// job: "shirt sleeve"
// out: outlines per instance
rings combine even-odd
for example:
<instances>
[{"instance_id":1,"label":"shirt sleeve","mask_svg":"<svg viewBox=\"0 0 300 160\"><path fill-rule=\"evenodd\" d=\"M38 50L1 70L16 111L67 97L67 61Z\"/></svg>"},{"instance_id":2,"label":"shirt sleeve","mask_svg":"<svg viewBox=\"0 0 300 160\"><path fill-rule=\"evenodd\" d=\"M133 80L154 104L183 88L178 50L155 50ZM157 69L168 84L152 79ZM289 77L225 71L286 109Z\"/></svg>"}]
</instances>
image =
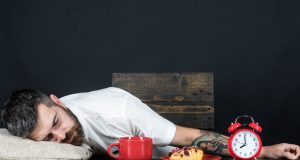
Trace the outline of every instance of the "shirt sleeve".
<instances>
[{"instance_id":1,"label":"shirt sleeve","mask_svg":"<svg viewBox=\"0 0 300 160\"><path fill-rule=\"evenodd\" d=\"M138 136L142 136L151 137L153 141L153 144L160 146L165 146L170 144L175 135L176 129L176 128L175 124L164 118L158 114L136 97L128 93L128 94L125 106L125 114L131 123L132 129L134 135Z\"/></svg>"}]
</instances>

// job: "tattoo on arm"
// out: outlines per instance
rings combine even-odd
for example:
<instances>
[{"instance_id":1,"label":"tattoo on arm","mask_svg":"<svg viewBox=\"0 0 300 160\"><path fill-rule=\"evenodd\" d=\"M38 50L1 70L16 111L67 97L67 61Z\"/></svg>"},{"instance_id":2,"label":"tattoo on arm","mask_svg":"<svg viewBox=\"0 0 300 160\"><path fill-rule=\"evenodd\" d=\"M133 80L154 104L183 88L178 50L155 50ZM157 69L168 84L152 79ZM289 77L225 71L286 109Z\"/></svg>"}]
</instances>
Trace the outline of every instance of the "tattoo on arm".
<instances>
[{"instance_id":1,"label":"tattoo on arm","mask_svg":"<svg viewBox=\"0 0 300 160\"><path fill-rule=\"evenodd\" d=\"M224 135L217 133L209 131L201 130L201 136L197 137L192 143L193 146L198 146L204 150L204 152L208 153L215 154L223 156L229 156L228 148L227 147L228 137Z\"/></svg>"}]
</instances>

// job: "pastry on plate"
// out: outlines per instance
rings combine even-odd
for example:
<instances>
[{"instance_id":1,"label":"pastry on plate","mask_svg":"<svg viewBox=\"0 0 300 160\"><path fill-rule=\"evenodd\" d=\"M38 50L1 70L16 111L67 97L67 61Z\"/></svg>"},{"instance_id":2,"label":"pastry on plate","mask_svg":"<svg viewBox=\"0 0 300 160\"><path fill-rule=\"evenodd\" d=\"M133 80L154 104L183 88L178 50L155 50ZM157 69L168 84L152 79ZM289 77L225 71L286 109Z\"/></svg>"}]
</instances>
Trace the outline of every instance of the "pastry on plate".
<instances>
[{"instance_id":1,"label":"pastry on plate","mask_svg":"<svg viewBox=\"0 0 300 160\"><path fill-rule=\"evenodd\" d=\"M193 146L189 147L175 148L169 153L169 160L203 160L204 158L204 154L203 150L197 147Z\"/></svg>"}]
</instances>

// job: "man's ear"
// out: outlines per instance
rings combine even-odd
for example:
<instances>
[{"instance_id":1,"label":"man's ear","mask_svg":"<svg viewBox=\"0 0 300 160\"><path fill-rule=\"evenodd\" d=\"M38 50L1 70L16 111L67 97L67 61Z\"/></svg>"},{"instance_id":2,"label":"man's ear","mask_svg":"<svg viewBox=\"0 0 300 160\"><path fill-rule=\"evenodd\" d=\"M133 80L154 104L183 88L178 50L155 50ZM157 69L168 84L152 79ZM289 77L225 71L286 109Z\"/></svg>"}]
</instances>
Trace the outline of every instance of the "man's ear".
<instances>
[{"instance_id":1,"label":"man's ear","mask_svg":"<svg viewBox=\"0 0 300 160\"><path fill-rule=\"evenodd\" d=\"M52 94L51 93L50 97L52 101L60 106L63 106L63 104L61 100L56 96Z\"/></svg>"}]
</instances>

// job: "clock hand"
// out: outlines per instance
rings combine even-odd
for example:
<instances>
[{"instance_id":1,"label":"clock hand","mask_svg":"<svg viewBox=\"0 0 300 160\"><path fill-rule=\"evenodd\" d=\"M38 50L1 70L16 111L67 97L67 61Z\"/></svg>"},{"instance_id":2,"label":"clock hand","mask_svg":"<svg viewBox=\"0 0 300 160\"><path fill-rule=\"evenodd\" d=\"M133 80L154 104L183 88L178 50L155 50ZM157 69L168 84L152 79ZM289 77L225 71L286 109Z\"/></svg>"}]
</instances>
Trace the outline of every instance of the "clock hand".
<instances>
[{"instance_id":1,"label":"clock hand","mask_svg":"<svg viewBox=\"0 0 300 160\"><path fill-rule=\"evenodd\" d=\"M246 144L245 144L241 146L239 147L242 148L246 146Z\"/></svg>"},{"instance_id":2,"label":"clock hand","mask_svg":"<svg viewBox=\"0 0 300 160\"><path fill-rule=\"evenodd\" d=\"M244 144L246 145L247 144L246 141L246 135L244 135Z\"/></svg>"}]
</instances>

